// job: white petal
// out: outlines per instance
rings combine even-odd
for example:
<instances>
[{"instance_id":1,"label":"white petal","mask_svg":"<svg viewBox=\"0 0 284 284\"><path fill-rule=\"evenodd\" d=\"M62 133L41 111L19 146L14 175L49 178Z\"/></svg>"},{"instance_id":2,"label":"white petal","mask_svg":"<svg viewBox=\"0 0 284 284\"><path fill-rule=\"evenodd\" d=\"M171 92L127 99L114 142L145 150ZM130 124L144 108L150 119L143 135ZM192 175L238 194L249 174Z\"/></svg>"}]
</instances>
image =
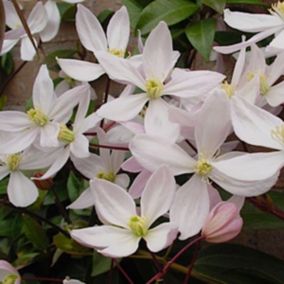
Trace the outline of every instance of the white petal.
<instances>
[{"instance_id":1,"label":"white petal","mask_svg":"<svg viewBox=\"0 0 284 284\"><path fill-rule=\"evenodd\" d=\"M81 42L84 46L87 49L94 52L100 50L107 50L107 42L104 31L103 30L98 20L89 9L80 4L77 6L76 23L76 28Z\"/></svg>"},{"instance_id":2,"label":"white petal","mask_svg":"<svg viewBox=\"0 0 284 284\"><path fill-rule=\"evenodd\" d=\"M267 78L269 85L273 85L279 78L284 72L283 59L284 61L284 53L282 52L279 54L278 54L273 63L267 67Z\"/></svg>"},{"instance_id":3,"label":"white petal","mask_svg":"<svg viewBox=\"0 0 284 284\"><path fill-rule=\"evenodd\" d=\"M146 170L144 170L138 175L137 176L133 182L129 189L129 194L133 197L131 198L136 199L140 197L144 189L146 184L152 173Z\"/></svg>"},{"instance_id":4,"label":"white petal","mask_svg":"<svg viewBox=\"0 0 284 284\"><path fill-rule=\"evenodd\" d=\"M115 183L123 188L127 188L130 182L130 179L127 174L120 174L116 176L114 183Z\"/></svg>"},{"instance_id":5,"label":"white petal","mask_svg":"<svg viewBox=\"0 0 284 284\"><path fill-rule=\"evenodd\" d=\"M180 240L184 240L197 234L201 229L204 223L209 212L210 203L209 198L206 181L203 181L198 175L194 175L191 179L178 189L173 205L170 211L170 219L173 224L177 226L181 234L179 238Z\"/></svg>"},{"instance_id":6,"label":"white petal","mask_svg":"<svg viewBox=\"0 0 284 284\"><path fill-rule=\"evenodd\" d=\"M154 171L163 165L167 165L173 172L176 175L193 172L196 161L192 158L181 148L175 144L169 143L165 140L157 137L148 136L143 134L139 135L136 135L134 139L130 143L129 147L133 155L141 165L150 171Z\"/></svg>"},{"instance_id":7,"label":"white petal","mask_svg":"<svg viewBox=\"0 0 284 284\"><path fill-rule=\"evenodd\" d=\"M112 151L111 157L111 161L112 167L114 172L117 173L119 170L120 169L125 157L125 153L122 151Z\"/></svg>"},{"instance_id":8,"label":"white petal","mask_svg":"<svg viewBox=\"0 0 284 284\"><path fill-rule=\"evenodd\" d=\"M5 32L4 36L4 40L18 40L23 36L25 35L25 31L23 27L19 27L21 28L17 28L13 30L8 30L10 31Z\"/></svg>"},{"instance_id":9,"label":"white petal","mask_svg":"<svg viewBox=\"0 0 284 284\"><path fill-rule=\"evenodd\" d=\"M171 35L167 25L165 22L160 22L155 29L152 30L145 43L143 54L143 65L144 69L147 79L151 79L155 78L160 80L162 83L166 79L169 73L176 63L168 59L171 58L173 50L172 41Z\"/></svg>"},{"instance_id":10,"label":"white petal","mask_svg":"<svg viewBox=\"0 0 284 284\"><path fill-rule=\"evenodd\" d=\"M46 11L42 2L38 2L33 8L27 20L27 22L32 34L38 33L42 31L45 27L47 24L48 19Z\"/></svg>"},{"instance_id":11,"label":"white petal","mask_svg":"<svg viewBox=\"0 0 284 284\"><path fill-rule=\"evenodd\" d=\"M151 135L155 135L165 139L168 141L173 143L176 142L179 137L180 133L180 128L178 124L173 122L169 121L169 109L170 105L161 98L160 99L152 100L149 103L145 116L144 125L145 123L145 130L146 134Z\"/></svg>"},{"instance_id":12,"label":"white petal","mask_svg":"<svg viewBox=\"0 0 284 284\"><path fill-rule=\"evenodd\" d=\"M274 107L278 106L284 103L284 82L282 82L270 88L269 92L267 93L265 97L266 99L269 104L270 105Z\"/></svg>"},{"instance_id":13,"label":"white petal","mask_svg":"<svg viewBox=\"0 0 284 284\"><path fill-rule=\"evenodd\" d=\"M86 87L85 92L80 95L79 104L77 109L76 114L73 125L73 129L75 132L78 131L81 133L85 132L81 130L81 124L85 117L88 111L89 105L90 104L91 86L87 83L85 83Z\"/></svg>"},{"instance_id":14,"label":"white petal","mask_svg":"<svg viewBox=\"0 0 284 284\"><path fill-rule=\"evenodd\" d=\"M12 2L10 1L3 1L3 3L5 11L5 21L7 26L12 29L16 29L17 27L22 26L21 21L18 15Z\"/></svg>"},{"instance_id":15,"label":"white petal","mask_svg":"<svg viewBox=\"0 0 284 284\"><path fill-rule=\"evenodd\" d=\"M128 45L130 30L130 25L129 16L127 10L128 9L124 6L117 11L116 11L109 22L107 29L107 36L109 48L112 49L126 50Z\"/></svg>"},{"instance_id":16,"label":"white petal","mask_svg":"<svg viewBox=\"0 0 284 284\"><path fill-rule=\"evenodd\" d=\"M232 77L231 83L233 86L237 86L239 82L243 72L244 72L245 61L246 57L246 50L245 48L241 49L241 50L234 68L234 71Z\"/></svg>"},{"instance_id":17,"label":"white petal","mask_svg":"<svg viewBox=\"0 0 284 284\"><path fill-rule=\"evenodd\" d=\"M76 135L75 139L70 145L70 150L75 157L80 158L86 158L90 155L89 150L89 141L84 135L80 134L78 135Z\"/></svg>"},{"instance_id":18,"label":"white petal","mask_svg":"<svg viewBox=\"0 0 284 284\"><path fill-rule=\"evenodd\" d=\"M130 195L123 189L117 185L107 181L94 178L90 183L92 192L94 197L96 209L105 221L109 223L114 225L123 227L128 229L128 222L132 216L136 215L136 207L134 202Z\"/></svg>"},{"instance_id":19,"label":"white petal","mask_svg":"<svg viewBox=\"0 0 284 284\"><path fill-rule=\"evenodd\" d=\"M153 174L149 179L142 194L141 199L141 216L145 217L148 223L149 227L161 216L167 213L172 203L175 193L176 185L174 177L172 173L168 167L161 167L153 173Z\"/></svg>"},{"instance_id":20,"label":"white petal","mask_svg":"<svg viewBox=\"0 0 284 284\"><path fill-rule=\"evenodd\" d=\"M173 224L169 223L163 223L154 228L150 230L149 231L148 233L144 238L146 242L148 249L153 252L158 252L166 248L171 245L176 238L177 236L178 231L176 227Z\"/></svg>"},{"instance_id":21,"label":"white petal","mask_svg":"<svg viewBox=\"0 0 284 284\"><path fill-rule=\"evenodd\" d=\"M278 51L283 51L284 49L283 45L284 39L284 30L283 30L279 32L280 33L274 36L276 37L272 40L267 48Z\"/></svg>"},{"instance_id":22,"label":"white petal","mask_svg":"<svg viewBox=\"0 0 284 284\"><path fill-rule=\"evenodd\" d=\"M10 177L9 183L7 189L8 196L9 200L14 206L21 207L25 207L30 205L35 202L38 196L38 191L34 183L28 178L24 176L21 172L17 171L13 172L11 172Z\"/></svg>"},{"instance_id":23,"label":"white petal","mask_svg":"<svg viewBox=\"0 0 284 284\"><path fill-rule=\"evenodd\" d=\"M227 24L231 27L245 32L259 32L275 27L283 25L283 22L280 17L276 16L277 15L258 14L254 13L232 12L228 9L224 9L224 19Z\"/></svg>"},{"instance_id":24,"label":"white petal","mask_svg":"<svg viewBox=\"0 0 284 284\"><path fill-rule=\"evenodd\" d=\"M76 200L67 207L69 209L75 209L75 210L88 208L94 205L93 195L92 194L90 188L86 188L82 193Z\"/></svg>"},{"instance_id":25,"label":"white petal","mask_svg":"<svg viewBox=\"0 0 284 284\"><path fill-rule=\"evenodd\" d=\"M226 98L221 95L214 94L209 96L198 115L197 121L195 127L195 134L196 144L198 149L198 153L203 155L208 158L211 158L221 146L231 131L230 111L228 102ZM207 138L210 137L210 139Z\"/></svg>"},{"instance_id":26,"label":"white petal","mask_svg":"<svg viewBox=\"0 0 284 284\"><path fill-rule=\"evenodd\" d=\"M55 101L56 98L54 94L54 88L52 79L50 78L48 70L46 65L42 65L35 80L33 87L33 107L38 108L43 112L47 114L50 110Z\"/></svg>"},{"instance_id":27,"label":"white petal","mask_svg":"<svg viewBox=\"0 0 284 284\"><path fill-rule=\"evenodd\" d=\"M50 0L46 2L44 6L46 11L48 20L47 24L43 30L41 31L40 36L42 41L45 42L52 40L57 34L59 30L60 24L60 14L59 10L55 1Z\"/></svg>"},{"instance_id":28,"label":"white petal","mask_svg":"<svg viewBox=\"0 0 284 284\"><path fill-rule=\"evenodd\" d=\"M120 58L111 54L107 52L97 52L96 55L98 59L99 62L105 70L105 71L109 76L111 79L116 80L124 84L129 84L134 85L138 87L143 90L145 89L145 81L140 70L139 69L132 61L122 58Z\"/></svg>"},{"instance_id":29,"label":"white petal","mask_svg":"<svg viewBox=\"0 0 284 284\"><path fill-rule=\"evenodd\" d=\"M96 127L98 124L102 119L102 117L100 117L96 114L98 113L93 113L87 117L82 121L81 122L79 126L80 126L80 130L82 133L87 131L92 128Z\"/></svg>"},{"instance_id":30,"label":"white petal","mask_svg":"<svg viewBox=\"0 0 284 284\"><path fill-rule=\"evenodd\" d=\"M180 97L188 98L189 97L198 96L206 94L214 89L225 77L221 74L216 72L208 71L187 71L183 69L175 68L168 83L165 86L164 90L164 94L172 95Z\"/></svg>"},{"instance_id":31,"label":"white petal","mask_svg":"<svg viewBox=\"0 0 284 284\"><path fill-rule=\"evenodd\" d=\"M1 56L7 53L8 52L18 43L19 39L15 40L4 40L3 43L2 48L0 54Z\"/></svg>"},{"instance_id":32,"label":"white petal","mask_svg":"<svg viewBox=\"0 0 284 284\"><path fill-rule=\"evenodd\" d=\"M57 58L57 61L61 69L70 77L76 80L84 82L87 82L95 80L105 73L104 69L99 64L95 63L89 62L73 59L63 59Z\"/></svg>"},{"instance_id":33,"label":"white petal","mask_svg":"<svg viewBox=\"0 0 284 284\"><path fill-rule=\"evenodd\" d=\"M17 111L1 111L0 114L0 130L2 131L13 132L17 132L25 130L28 128L30 128L33 124L29 118L28 117L26 113Z\"/></svg>"},{"instance_id":34,"label":"white petal","mask_svg":"<svg viewBox=\"0 0 284 284\"><path fill-rule=\"evenodd\" d=\"M266 111L255 106L239 98L233 98L231 106L231 114L233 126L235 132L238 137L242 140L248 143L253 145L257 145L267 147L274 149L283 149L283 145L272 137L272 130L276 127L282 125L282 120Z\"/></svg>"},{"instance_id":35,"label":"white petal","mask_svg":"<svg viewBox=\"0 0 284 284\"><path fill-rule=\"evenodd\" d=\"M58 123L49 123L42 127L40 129L40 145L43 147L54 147L59 146L59 142L57 138L60 130L60 127Z\"/></svg>"},{"instance_id":36,"label":"white petal","mask_svg":"<svg viewBox=\"0 0 284 284\"><path fill-rule=\"evenodd\" d=\"M21 39L21 49L20 47L21 59L24 61L32 61L35 55L36 55L36 51L29 37L26 36ZM34 37L33 39L34 41L36 46L37 46L37 42Z\"/></svg>"},{"instance_id":37,"label":"white petal","mask_svg":"<svg viewBox=\"0 0 284 284\"><path fill-rule=\"evenodd\" d=\"M107 119L117 121L127 121L134 118L142 109L148 100L146 94L135 94L133 95L132 95L120 97L109 102L101 106L100 108L97 112L98 115Z\"/></svg>"}]
</instances>

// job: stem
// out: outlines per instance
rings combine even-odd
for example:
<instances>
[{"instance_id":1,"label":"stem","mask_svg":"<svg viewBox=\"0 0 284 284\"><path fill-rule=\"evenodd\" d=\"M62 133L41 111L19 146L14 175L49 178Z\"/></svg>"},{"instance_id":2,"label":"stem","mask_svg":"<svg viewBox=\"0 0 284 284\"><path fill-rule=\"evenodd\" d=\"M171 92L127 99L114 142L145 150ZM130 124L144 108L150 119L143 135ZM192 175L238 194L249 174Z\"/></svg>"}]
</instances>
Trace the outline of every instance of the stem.
<instances>
[{"instance_id":1,"label":"stem","mask_svg":"<svg viewBox=\"0 0 284 284\"><path fill-rule=\"evenodd\" d=\"M193 240L184 247L169 261L166 264L162 270L162 271L153 276L146 284L150 284L153 283L158 280L162 278L168 271L173 263L184 253L193 245L198 242L200 242L203 238L203 236L199 236L199 237Z\"/></svg>"},{"instance_id":2,"label":"stem","mask_svg":"<svg viewBox=\"0 0 284 284\"><path fill-rule=\"evenodd\" d=\"M17 2L17 0L11 0L19 17L24 28L26 33L27 33L28 37L30 40L38 56L39 56L38 50L36 45L35 44L32 34L25 18Z\"/></svg>"},{"instance_id":3,"label":"stem","mask_svg":"<svg viewBox=\"0 0 284 284\"><path fill-rule=\"evenodd\" d=\"M129 148L125 147L117 146L106 145L98 144L90 144L89 147L98 148L102 148L115 150L128 151L129 151Z\"/></svg>"},{"instance_id":4,"label":"stem","mask_svg":"<svg viewBox=\"0 0 284 284\"><path fill-rule=\"evenodd\" d=\"M111 82L110 78L108 76L107 78L106 85L104 94L102 102L102 105L106 103L107 103L109 93ZM102 119L100 125L101 128L103 128L104 124L104 119Z\"/></svg>"},{"instance_id":5,"label":"stem","mask_svg":"<svg viewBox=\"0 0 284 284\"><path fill-rule=\"evenodd\" d=\"M160 264L155 254L149 250L149 252L151 256L155 267L158 272L162 271L161 270Z\"/></svg>"},{"instance_id":6,"label":"stem","mask_svg":"<svg viewBox=\"0 0 284 284\"><path fill-rule=\"evenodd\" d=\"M111 284L112 283L113 275L114 262L112 258L111 262L111 266L110 270L108 274L108 284Z\"/></svg>"},{"instance_id":7,"label":"stem","mask_svg":"<svg viewBox=\"0 0 284 284\"><path fill-rule=\"evenodd\" d=\"M198 152L198 151L196 147L187 139L185 141L197 154Z\"/></svg>"},{"instance_id":8,"label":"stem","mask_svg":"<svg viewBox=\"0 0 284 284\"><path fill-rule=\"evenodd\" d=\"M123 275L129 284L134 284L134 283L131 279L127 273L120 265L116 260L117 259L113 259L113 261L117 267L118 269Z\"/></svg>"},{"instance_id":9,"label":"stem","mask_svg":"<svg viewBox=\"0 0 284 284\"><path fill-rule=\"evenodd\" d=\"M51 189L51 190L54 195L56 204L57 207L64 220L68 223L71 223L71 221L68 214L65 209L60 200L58 195L56 191L52 186Z\"/></svg>"},{"instance_id":10,"label":"stem","mask_svg":"<svg viewBox=\"0 0 284 284\"><path fill-rule=\"evenodd\" d=\"M284 220L284 211L283 211L270 202L262 196L263 197L251 197L247 198L248 201L256 207L261 210L265 212L267 212L279 218L280 219Z\"/></svg>"},{"instance_id":11,"label":"stem","mask_svg":"<svg viewBox=\"0 0 284 284\"><path fill-rule=\"evenodd\" d=\"M14 206L8 202L0 199L0 204L5 205L3 206L9 207L21 213L24 213L47 224L49 225L61 233L68 238L70 238L69 234L64 230L58 226L47 219L30 211L27 209L23 208L19 208Z\"/></svg>"},{"instance_id":12,"label":"stem","mask_svg":"<svg viewBox=\"0 0 284 284\"><path fill-rule=\"evenodd\" d=\"M9 76L6 80L1 87L0 92L0 96L2 95L9 83L21 70L27 63L27 61L23 61L25 62L22 62L16 70L10 75Z\"/></svg>"}]
</instances>

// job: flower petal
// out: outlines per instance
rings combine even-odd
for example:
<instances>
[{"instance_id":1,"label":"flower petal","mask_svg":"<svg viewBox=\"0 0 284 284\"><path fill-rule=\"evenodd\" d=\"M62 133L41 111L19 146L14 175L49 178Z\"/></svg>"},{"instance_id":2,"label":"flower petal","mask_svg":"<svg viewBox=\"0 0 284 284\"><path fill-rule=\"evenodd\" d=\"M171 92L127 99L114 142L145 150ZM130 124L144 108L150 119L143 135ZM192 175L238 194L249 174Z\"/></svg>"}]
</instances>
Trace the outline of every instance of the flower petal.
<instances>
[{"instance_id":1,"label":"flower petal","mask_svg":"<svg viewBox=\"0 0 284 284\"><path fill-rule=\"evenodd\" d=\"M24 61L32 61L35 55L36 55L36 51L29 37L26 36L21 39L21 48L20 46L21 59ZM36 47L38 45L37 41L36 41L34 37L33 39Z\"/></svg>"},{"instance_id":2,"label":"flower petal","mask_svg":"<svg viewBox=\"0 0 284 284\"><path fill-rule=\"evenodd\" d=\"M53 122L46 124L45 126L40 128L40 145L43 147L54 147L59 146L59 142L57 138L60 130L60 127L58 123L51 123Z\"/></svg>"},{"instance_id":3,"label":"flower petal","mask_svg":"<svg viewBox=\"0 0 284 284\"><path fill-rule=\"evenodd\" d=\"M17 111L1 111L0 114L0 130L2 131L13 132L17 132L25 130L28 128L30 128L33 124L29 118L28 117L26 113Z\"/></svg>"},{"instance_id":4,"label":"flower petal","mask_svg":"<svg viewBox=\"0 0 284 284\"><path fill-rule=\"evenodd\" d=\"M33 8L27 20L27 23L29 27L32 34L38 33L42 31L45 27L47 25L48 19L46 11L42 2L37 2L37 3Z\"/></svg>"},{"instance_id":5,"label":"flower petal","mask_svg":"<svg viewBox=\"0 0 284 284\"><path fill-rule=\"evenodd\" d=\"M35 185L30 179L26 177L19 171L13 171L15 172L11 172L10 177L9 184L8 182L7 192L9 200L14 206L19 207L26 207L34 203L38 196L38 191Z\"/></svg>"},{"instance_id":6,"label":"flower petal","mask_svg":"<svg viewBox=\"0 0 284 284\"><path fill-rule=\"evenodd\" d=\"M84 82L87 82L95 80L105 73L104 69L102 68L100 64L89 62L73 59L63 59L57 58L57 61L61 69L70 77L76 80Z\"/></svg>"},{"instance_id":7,"label":"flower petal","mask_svg":"<svg viewBox=\"0 0 284 284\"><path fill-rule=\"evenodd\" d=\"M160 217L168 212L172 203L175 194L176 186L175 180L173 175L167 166L163 166L154 172L147 182L144 190L141 197L141 216L145 217L148 223L149 227Z\"/></svg>"},{"instance_id":8,"label":"flower petal","mask_svg":"<svg viewBox=\"0 0 284 284\"><path fill-rule=\"evenodd\" d=\"M74 141L70 144L70 150L73 155L78 158L85 158L89 156L90 155L89 150L89 141L85 136L81 134L77 134Z\"/></svg>"},{"instance_id":9,"label":"flower petal","mask_svg":"<svg viewBox=\"0 0 284 284\"><path fill-rule=\"evenodd\" d=\"M134 202L130 195L124 189L117 185L107 181L96 178L90 182L90 186L94 197L96 209L105 221L109 223L114 225L123 227L128 229L128 224L129 220L132 216L136 215L136 207Z\"/></svg>"},{"instance_id":10,"label":"flower petal","mask_svg":"<svg viewBox=\"0 0 284 284\"><path fill-rule=\"evenodd\" d=\"M75 210L88 208L94 206L93 194L92 193L90 189L91 188L88 188L84 190L78 198L67 207L67 209L71 209Z\"/></svg>"},{"instance_id":11,"label":"flower petal","mask_svg":"<svg viewBox=\"0 0 284 284\"><path fill-rule=\"evenodd\" d=\"M173 224L177 226L181 234L179 238L180 240L184 240L197 234L201 229L204 223L209 212L210 204L206 181L203 181L198 175L194 175L191 179L178 189L174 202L170 211L170 219Z\"/></svg>"},{"instance_id":12,"label":"flower petal","mask_svg":"<svg viewBox=\"0 0 284 284\"><path fill-rule=\"evenodd\" d=\"M271 87L269 91L266 95L265 97L267 101L269 104L270 105L274 107L278 106L284 103L284 82L282 82L276 85Z\"/></svg>"},{"instance_id":13,"label":"flower petal","mask_svg":"<svg viewBox=\"0 0 284 284\"><path fill-rule=\"evenodd\" d=\"M151 175L151 172L147 171L148 170L144 170L139 174L137 176L131 185L129 189L129 193L132 197L134 199L141 197L141 195L144 189L147 182Z\"/></svg>"}]
</instances>

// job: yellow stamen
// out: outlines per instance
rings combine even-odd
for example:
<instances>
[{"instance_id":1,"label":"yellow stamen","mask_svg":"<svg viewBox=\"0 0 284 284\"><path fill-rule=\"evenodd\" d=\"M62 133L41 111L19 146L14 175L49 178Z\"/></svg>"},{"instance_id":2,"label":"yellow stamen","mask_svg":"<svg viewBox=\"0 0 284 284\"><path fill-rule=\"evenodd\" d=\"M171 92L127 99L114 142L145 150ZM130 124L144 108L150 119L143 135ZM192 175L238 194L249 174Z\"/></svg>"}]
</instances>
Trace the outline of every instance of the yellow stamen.
<instances>
[{"instance_id":1,"label":"yellow stamen","mask_svg":"<svg viewBox=\"0 0 284 284\"><path fill-rule=\"evenodd\" d=\"M199 159L196 164L195 168L195 172L199 175L203 177L206 177L212 170L212 166L207 159L203 158L199 158Z\"/></svg>"},{"instance_id":2,"label":"yellow stamen","mask_svg":"<svg viewBox=\"0 0 284 284\"><path fill-rule=\"evenodd\" d=\"M33 121L36 125L41 127L45 126L48 122L49 120L47 116L39 109L35 108L31 108L31 109L27 111L27 114L30 120Z\"/></svg>"},{"instance_id":3,"label":"yellow stamen","mask_svg":"<svg viewBox=\"0 0 284 284\"><path fill-rule=\"evenodd\" d=\"M268 82L267 77L263 74L262 74L259 76L260 80L260 94L263 96L265 96L268 92L270 90L270 86Z\"/></svg>"},{"instance_id":4,"label":"yellow stamen","mask_svg":"<svg viewBox=\"0 0 284 284\"><path fill-rule=\"evenodd\" d=\"M228 83L226 80L222 85L221 83L221 87L225 92L228 97L231 98L234 94L235 89L233 85Z\"/></svg>"},{"instance_id":5,"label":"yellow stamen","mask_svg":"<svg viewBox=\"0 0 284 284\"><path fill-rule=\"evenodd\" d=\"M144 217L141 217L136 215L131 217L128 223L129 228L130 228L134 235L141 237L146 236L148 232L148 228L146 220Z\"/></svg>"},{"instance_id":6,"label":"yellow stamen","mask_svg":"<svg viewBox=\"0 0 284 284\"><path fill-rule=\"evenodd\" d=\"M164 87L160 80L154 79L150 79L146 81L146 87L147 95L149 98L150 99L155 99L159 98L162 94Z\"/></svg>"},{"instance_id":7,"label":"yellow stamen","mask_svg":"<svg viewBox=\"0 0 284 284\"><path fill-rule=\"evenodd\" d=\"M273 14L273 13L277 13L280 17L284 19L284 2L282 1L278 1L278 2L271 5L271 9L269 9L269 12Z\"/></svg>"},{"instance_id":8,"label":"yellow stamen","mask_svg":"<svg viewBox=\"0 0 284 284\"><path fill-rule=\"evenodd\" d=\"M116 178L116 177L115 173L111 172L99 172L96 176L97 178L106 180L112 182L114 182Z\"/></svg>"},{"instance_id":9,"label":"yellow stamen","mask_svg":"<svg viewBox=\"0 0 284 284\"><path fill-rule=\"evenodd\" d=\"M113 48L111 48L109 49L109 53L111 53L111 54L116 56L119 57L123 58L125 55L125 50Z\"/></svg>"},{"instance_id":10,"label":"yellow stamen","mask_svg":"<svg viewBox=\"0 0 284 284\"><path fill-rule=\"evenodd\" d=\"M248 72L247 75L247 80L250 81L253 79L254 79L255 75L255 73L253 72Z\"/></svg>"},{"instance_id":11,"label":"yellow stamen","mask_svg":"<svg viewBox=\"0 0 284 284\"><path fill-rule=\"evenodd\" d=\"M284 144L284 124L283 124L279 126L278 126L271 130L271 134L272 138L281 143L282 144Z\"/></svg>"},{"instance_id":12,"label":"yellow stamen","mask_svg":"<svg viewBox=\"0 0 284 284\"><path fill-rule=\"evenodd\" d=\"M15 284L15 283L18 278L18 276L14 274L8 274L10 275L6 275L2 281L3 282L0 282L2 284Z\"/></svg>"},{"instance_id":13,"label":"yellow stamen","mask_svg":"<svg viewBox=\"0 0 284 284\"><path fill-rule=\"evenodd\" d=\"M58 136L58 140L59 140L63 142L68 144L72 143L75 139L75 133L71 130L64 124L61 124L60 126L60 130Z\"/></svg>"},{"instance_id":14,"label":"yellow stamen","mask_svg":"<svg viewBox=\"0 0 284 284\"><path fill-rule=\"evenodd\" d=\"M14 171L17 170L20 164L22 158L21 154L17 153L18 154L11 154L7 156L6 163L7 166L10 171Z\"/></svg>"}]
</instances>

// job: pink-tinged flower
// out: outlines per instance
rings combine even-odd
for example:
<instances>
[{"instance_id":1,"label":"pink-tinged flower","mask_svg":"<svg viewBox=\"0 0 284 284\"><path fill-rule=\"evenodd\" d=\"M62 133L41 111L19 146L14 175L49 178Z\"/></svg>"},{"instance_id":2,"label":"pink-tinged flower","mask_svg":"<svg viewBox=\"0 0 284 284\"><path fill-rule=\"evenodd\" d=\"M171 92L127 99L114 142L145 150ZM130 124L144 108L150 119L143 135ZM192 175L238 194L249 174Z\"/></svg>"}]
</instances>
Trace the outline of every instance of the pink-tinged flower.
<instances>
[{"instance_id":1,"label":"pink-tinged flower","mask_svg":"<svg viewBox=\"0 0 284 284\"><path fill-rule=\"evenodd\" d=\"M76 26L79 37L82 44L86 49L92 51L96 57L98 52L101 52L110 54L115 57L124 57L128 44L130 32L130 25L128 12L125 6L121 7L112 17L108 25L106 35L100 23L94 14L88 9L82 5L79 4L77 9L76 20ZM58 59L58 63L64 72L70 77L80 81L93 81L106 72L101 65L94 63L71 59Z\"/></svg>"},{"instance_id":2,"label":"pink-tinged flower","mask_svg":"<svg viewBox=\"0 0 284 284\"><path fill-rule=\"evenodd\" d=\"M253 44L251 47L251 50L248 62L242 73L241 84L245 85L248 81L253 81L254 78L258 78L259 84L259 96L257 97L256 104L262 106L268 104L273 107L280 105L284 102L284 82L276 83L279 78L284 74L283 59L284 61L284 53L279 54L271 65L267 65L265 55L263 51L257 45ZM245 97L243 94L243 98Z\"/></svg>"},{"instance_id":3,"label":"pink-tinged flower","mask_svg":"<svg viewBox=\"0 0 284 284\"><path fill-rule=\"evenodd\" d=\"M4 283L11 284L19 284L21 283L21 279L20 275L16 269L8 262L4 260L0 260L0 279L1 283L6 284Z\"/></svg>"},{"instance_id":4,"label":"pink-tinged flower","mask_svg":"<svg viewBox=\"0 0 284 284\"><path fill-rule=\"evenodd\" d=\"M81 96L74 122L70 127L65 124L61 123L57 137L57 143L55 146L54 153L56 153L56 158L51 166L48 170L42 177L33 179L39 179L41 180L49 178L56 174L65 164L70 157L74 157L74 159L82 159L86 158L90 156L89 147L89 139L83 134L88 130L95 127L102 119L94 113L86 117L89 105L90 99L90 91L88 87L90 85L86 85L87 88L85 93Z\"/></svg>"},{"instance_id":5,"label":"pink-tinged flower","mask_svg":"<svg viewBox=\"0 0 284 284\"><path fill-rule=\"evenodd\" d=\"M38 196L38 192L37 188L33 182L29 178L25 176L23 172L30 170L34 170L38 169L45 168L51 164L55 157L50 153L41 151L33 147L22 152L6 155L0 155L0 179L2 179L10 174L7 190L8 197L10 202L14 205L18 207L25 207L30 205L36 200Z\"/></svg>"},{"instance_id":6,"label":"pink-tinged flower","mask_svg":"<svg viewBox=\"0 0 284 284\"><path fill-rule=\"evenodd\" d=\"M240 210L243 205L244 201L243 197L234 196L226 201L219 200L219 202L212 208L203 225L201 233L207 242L215 243L219 243L228 241L232 239L238 235L242 229L243 221L240 215Z\"/></svg>"},{"instance_id":7,"label":"pink-tinged flower","mask_svg":"<svg viewBox=\"0 0 284 284\"><path fill-rule=\"evenodd\" d=\"M56 96L54 92L53 82L49 76L47 67L44 64L40 69L35 81L33 88L33 107L26 112L27 113L16 111L4 111L0 112L0 131L10 132L8 134L1 137L0 153L15 153L23 150L33 144L38 137L40 141L40 146L45 147L54 147L58 145L57 139L60 129L60 124L64 124L68 122L72 114L73 109L78 103L80 99L88 90L88 86L86 85L79 86L66 92L59 97Z\"/></svg>"},{"instance_id":8,"label":"pink-tinged flower","mask_svg":"<svg viewBox=\"0 0 284 284\"><path fill-rule=\"evenodd\" d=\"M60 26L60 12L56 4L56 0L48 0L44 5L45 11L46 9L47 19L47 24L44 29L40 32L40 36L42 41L45 42L52 40L57 34L59 30ZM61 0L61 2L64 2L72 4L83 2L85 0Z\"/></svg>"},{"instance_id":9,"label":"pink-tinged flower","mask_svg":"<svg viewBox=\"0 0 284 284\"><path fill-rule=\"evenodd\" d=\"M21 46L20 51L22 60L30 61L35 57L36 51L33 46L31 41L26 33L24 28L11 1L4 1L4 4L6 16L6 24L11 30L5 33L3 45L1 50L0 55L2 55L8 52L21 40ZM28 26L33 36L41 32L45 27L47 23L47 16L43 5L40 1L34 7L29 16L27 20ZM35 44L37 45L37 42L35 38L33 38Z\"/></svg>"},{"instance_id":10,"label":"pink-tinged flower","mask_svg":"<svg viewBox=\"0 0 284 284\"><path fill-rule=\"evenodd\" d=\"M140 209L138 210L132 197L122 188L108 181L96 179L91 182L91 187L97 212L104 225L81 229L71 231L71 237L83 245L94 248L103 255L111 257L125 257L134 253L137 249L141 238L145 240L149 250L156 252L160 251L172 244L177 235L177 230L172 222L166 222L154 227L151 227L157 219L167 213L171 205L175 192L176 184L173 176L167 167L162 167L155 172L149 180L143 193L141 198Z\"/></svg>"},{"instance_id":11,"label":"pink-tinged flower","mask_svg":"<svg viewBox=\"0 0 284 284\"><path fill-rule=\"evenodd\" d=\"M113 150L100 148L100 155L92 154L88 157L84 159L79 159L73 156L71 158L75 168L87 178L93 180L94 178L106 180L114 183L124 188L128 187L130 181L128 175L123 173L118 173L124 160L125 156L125 152L123 151ZM68 206L68 208L73 209L82 209L87 208L94 205L91 189L87 188L73 203ZM96 128L97 134L98 139L100 144L105 145L109 145L106 133L100 128Z\"/></svg>"},{"instance_id":12,"label":"pink-tinged flower","mask_svg":"<svg viewBox=\"0 0 284 284\"><path fill-rule=\"evenodd\" d=\"M224 14L224 21L231 27L238 30L257 34L252 37L248 40L244 42L228 46L218 47L213 48L218 52L227 54L232 53L243 48L260 41L274 34L276 36L267 47L267 51L271 51L275 52L283 50L284 30L284 4L282 1L278 1L278 3L272 4L271 10L269 8L270 15L264 14L255 14L239 12L233 12L228 9L225 9Z\"/></svg>"},{"instance_id":13,"label":"pink-tinged flower","mask_svg":"<svg viewBox=\"0 0 284 284\"><path fill-rule=\"evenodd\" d=\"M182 185L178 190L172 207L170 213L170 217L173 222L178 225L181 233L180 239L185 239L198 233L202 227L209 212L209 196L208 194L209 180L213 181L224 189L232 194L243 196L253 196L261 194L269 190L276 181L279 173L279 162L275 163L275 154L267 153L248 154L237 152L232 152L216 157L217 151L223 143L230 132L230 123L228 123L229 110L226 107L226 99L221 96L211 96L206 101L200 113L196 122L195 133L195 139L198 152L196 159L192 158L189 154L176 144L170 143L164 140L145 135L137 135L130 144L130 149L133 155L141 165L150 171L153 171L163 165L167 165L173 172L176 175L192 173L194 174L189 181ZM185 228L182 224L187 223L191 225Z\"/></svg>"},{"instance_id":14,"label":"pink-tinged flower","mask_svg":"<svg viewBox=\"0 0 284 284\"><path fill-rule=\"evenodd\" d=\"M184 98L194 97L205 94L213 89L224 79L223 75L215 72L207 71L188 71L178 68L174 68L176 60L169 60L173 54L172 38L169 30L165 22L160 22L158 26L152 31L146 41L142 57L142 66L138 66L129 60L112 56L101 52L97 52L97 56L101 65L104 67L110 78L125 84L130 84L136 86L142 90L142 93L122 96L114 100L103 105L98 111L98 115L108 119L121 122L131 120L139 114L148 102L148 105L145 111L145 117L144 124L146 133L157 135L158 132L168 133L168 137L174 137L179 135L178 125L169 121L168 116L168 110L170 105L164 100L166 95Z\"/></svg>"}]
</instances>

